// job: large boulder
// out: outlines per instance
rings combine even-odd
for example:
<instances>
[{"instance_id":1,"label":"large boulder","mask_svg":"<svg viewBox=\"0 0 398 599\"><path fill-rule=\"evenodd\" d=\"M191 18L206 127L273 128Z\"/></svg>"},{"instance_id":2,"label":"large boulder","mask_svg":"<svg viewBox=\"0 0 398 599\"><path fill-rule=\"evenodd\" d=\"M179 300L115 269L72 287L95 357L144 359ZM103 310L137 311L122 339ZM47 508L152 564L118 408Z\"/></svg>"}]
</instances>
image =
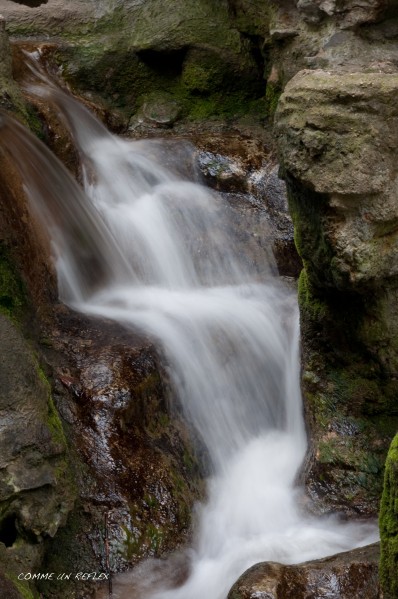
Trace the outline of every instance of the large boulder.
<instances>
[{"instance_id":1,"label":"large boulder","mask_svg":"<svg viewBox=\"0 0 398 599\"><path fill-rule=\"evenodd\" d=\"M361 599L379 599L378 574L379 545L375 544L370 546L343 553L323 559L311 561L296 565L283 565L278 563L268 562L255 565L242 575L229 592L228 599L306 599L310 597L321 599L353 599L361 597Z\"/></svg>"},{"instance_id":2,"label":"large boulder","mask_svg":"<svg viewBox=\"0 0 398 599\"><path fill-rule=\"evenodd\" d=\"M332 507L370 513L376 513L380 495L384 460L389 443L397 428L396 407L398 364L396 296L398 292L396 254L398 241L396 191L398 181L396 168L398 119L396 96L398 89L398 74L390 73L303 71L292 79L286 87L277 112L277 134L288 186L290 207L295 227L295 242L305 266L298 285L303 337L303 385L308 421L312 430L313 452L312 468L306 475L312 497L323 510Z\"/></svg>"}]
</instances>

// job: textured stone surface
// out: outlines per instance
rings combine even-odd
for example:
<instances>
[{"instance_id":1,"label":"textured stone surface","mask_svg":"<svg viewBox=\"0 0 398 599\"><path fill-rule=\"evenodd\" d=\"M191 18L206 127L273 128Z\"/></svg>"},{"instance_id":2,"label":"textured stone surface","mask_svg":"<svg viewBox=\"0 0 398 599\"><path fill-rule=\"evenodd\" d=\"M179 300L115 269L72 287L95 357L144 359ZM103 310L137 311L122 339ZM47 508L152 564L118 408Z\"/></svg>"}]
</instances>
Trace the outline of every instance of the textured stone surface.
<instances>
[{"instance_id":1,"label":"textured stone surface","mask_svg":"<svg viewBox=\"0 0 398 599\"><path fill-rule=\"evenodd\" d=\"M395 256L398 246L398 211L396 202L398 113L396 103L398 75L390 73L304 71L295 76L286 87L276 114L276 128L288 186L290 207L295 227L295 243L306 267L300 278L299 295L303 340L303 383L308 421L312 430L313 452L312 470L307 477L310 494L319 506L373 513L377 511L381 489L383 462L391 437L397 431L396 402L398 366L398 322L396 304L398 282Z\"/></svg>"},{"instance_id":2,"label":"textured stone surface","mask_svg":"<svg viewBox=\"0 0 398 599\"><path fill-rule=\"evenodd\" d=\"M153 345L147 338L129 332L116 323L91 319L60 306L53 321L43 333L45 344L42 348L53 374L55 398L73 449L73 461L79 496L66 525L48 545L42 566L47 571L121 572L145 557L158 557L173 550L185 541L190 527L191 508L201 491L201 479L197 461L191 449L187 431L176 408L171 408L170 390L162 379L160 366ZM40 591L46 596L65 599L87 597L95 585L90 581L45 580L40 583ZM104 548L105 538L108 544L107 554Z\"/></svg>"},{"instance_id":3,"label":"textured stone surface","mask_svg":"<svg viewBox=\"0 0 398 599\"><path fill-rule=\"evenodd\" d=\"M229 592L228 599L367 599L378 599L379 595L378 580L378 570L379 548L377 544L323 559L292 566L287 566L276 563L261 563L254 566L242 575Z\"/></svg>"},{"instance_id":4,"label":"textured stone surface","mask_svg":"<svg viewBox=\"0 0 398 599\"><path fill-rule=\"evenodd\" d=\"M325 241L332 248L330 256L315 254L309 239L306 248L302 247L303 257L311 263L313 270L331 286L355 287L367 284L375 284L384 278L396 276L398 272L395 256L398 246L398 207L396 203L396 191L398 183L396 156L398 149L398 110L396 99L398 88L398 74L366 73L330 73L322 71L306 71L298 74L287 86L279 106L277 131L286 170L302 184L318 194L326 194L329 212L328 228L325 232Z\"/></svg>"},{"instance_id":5,"label":"textured stone surface","mask_svg":"<svg viewBox=\"0 0 398 599\"><path fill-rule=\"evenodd\" d=\"M0 343L2 350L0 361L0 401L1 423L0 450L0 560L18 561L24 553L24 545L40 542L55 535L59 527L65 523L67 515L73 506L74 492L69 469L65 458L66 442L60 421L52 401L49 385L40 370L32 352L27 345L22 336L8 318L0 314ZM30 546L26 548L27 562L31 561ZM37 552L42 551L37 544Z\"/></svg>"},{"instance_id":6,"label":"textured stone surface","mask_svg":"<svg viewBox=\"0 0 398 599\"><path fill-rule=\"evenodd\" d=\"M57 54L57 62L63 64L63 74L74 87L87 94L97 94L107 103L121 108L131 116L143 104L153 92L169 92L182 100L186 113L193 113L200 117L218 111L225 102L231 112L242 109L242 97L258 97L261 93L262 66L253 53L254 42L242 36L231 20L228 0L220 0L216 12L210 0L174 0L166 6L162 0L115 2L108 0L95 4L77 0L66 4L57 0L51 0L46 4L33 9L6 1L3 13L7 20L10 33L15 37L41 39L51 37L62 41ZM222 93L227 90L238 94L236 98L224 97ZM209 104L203 103L203 97L213 99Z\"/></svg>"},{"instance_id":7,"label":"textured stone surface","mask_svg":"<svg viewBox=\"0 0 398 599\"><path fill-rule=\"evenodd\" d=\"M340 21L343 26L348 27L376 21L381 17L388 6L388 0L361 0L340 2L337 0L298 0L297 5L304 19L310 23L318 23L323 19L329 17L335 17Z\"/></svg>"}]
</instances>

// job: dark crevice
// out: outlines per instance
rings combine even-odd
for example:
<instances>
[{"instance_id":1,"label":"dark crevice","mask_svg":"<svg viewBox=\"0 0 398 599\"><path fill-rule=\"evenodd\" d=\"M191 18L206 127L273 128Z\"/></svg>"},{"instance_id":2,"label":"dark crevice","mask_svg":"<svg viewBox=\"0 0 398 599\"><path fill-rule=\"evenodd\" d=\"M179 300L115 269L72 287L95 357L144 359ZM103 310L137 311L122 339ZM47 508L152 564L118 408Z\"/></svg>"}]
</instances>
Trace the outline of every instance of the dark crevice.
<instances>
[{"instance_id":1,"label":"dark crevice","mask_svg":"<svg viewBox=\"0 0 398 599\"><path fill-rule=\"evenodd\" d=\"M16 518L15 513L6 517L0 524L0 542L4 544L7 547L12 547L18 536L18 532L16 526Z\"/></svg>"},{"instance_id":2,"label":"dark crevice","mask_svg":"<svg viewBox=\"0 0 398 599\"><path fill-rule=\"evenodd\" d=\"M24 5L32 8L35 7L37 7L43 4L47 4L48 0L11 0L11 2Z\"/></svg>"},{"instance_id":3,"label":"dark crevice","mask_svg":"<svg viewBox=\"0 0 398 599\"><path fill-rule=\"evenodd\" d=\"M177 77L181 74L184 60L187 52L187 48L182 48L177 50L167 52L163 51L149 50L144 50L137 52L137 56L150 68L160 73L169 77Z\"/></svg>"},{"instance_id":4,"label":"dark crevice","mask_svg":"<svg viewBox=\"0 0 398 599\"><path fill-rule=\"evenodd\" d=\"M249 42L250 46L250 52L253 57L256 64L258 68L260 73L264 74L265 64L265 57L263 49L264 45L264 37L257 35L253 35L245 33L241 33L241 37Z\"/></svg>"}]
</instances>

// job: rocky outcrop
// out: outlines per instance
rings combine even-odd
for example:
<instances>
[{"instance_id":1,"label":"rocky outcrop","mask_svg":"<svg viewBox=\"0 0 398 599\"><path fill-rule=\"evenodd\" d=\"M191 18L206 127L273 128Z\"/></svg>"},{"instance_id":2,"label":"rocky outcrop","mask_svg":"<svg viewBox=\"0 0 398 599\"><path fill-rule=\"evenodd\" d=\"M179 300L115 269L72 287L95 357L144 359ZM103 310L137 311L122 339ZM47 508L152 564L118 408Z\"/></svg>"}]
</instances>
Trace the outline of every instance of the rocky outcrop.
<instances>
[{"instance_id":1,"label":"rocky outcrop","mask_svg":"<svg viewBox=\"0 0 398 599\"><path fill-rule=\"evenodd\" d=\"M311 597L333 599L352 599L360 597L364 599L378 599L379 595L378 578L378 570L379 548L378 544L323 559L291 566L287 566L272 562L255 565L242 575L229 592L228 599L305 599Z\"/></svg>"},{"instance_id":2,"label":"rocky outcrop","mask_svg":"<svg viewBox=\"0 0 398 599\"><path fill-rule=\"evenodd\" d=\"M381 503L380 518L381 548L380 577L385 599L393 599L398 596L397 559L398 561L398 434L392 442L386 461L384 489Z\"/></svg>"},{"instance_id":3,"label":"rocky outcrop","mask_svg":"<svg viewBox=\"0 0 398 599\"><path fill-rule=\"evenodd\" d=\"M54 537L59 527L65 524L67 516L73 506L74 496L74 487L66 457L66 439L50 391L49 385L33 354L20 333L7 317L0 313L0 341L2 349L0 364L0 408L2 419L0 443L0 563L11 573L18 574L21 568L30 570L36 568L43 556L43 540Z\"/></svg>"},{"instance_id":4,"label":"rocky outcrop","mask_svg":"<svg viewBox=\"0 0 398 599\"><path fill-rule=\"evenodd\" d=\"M83 0L66 3L55 0L34 8L6 0L3 13L7 16L11 33L17 38L57 36L57 43L48 53L48 59L61 65L70 83L92 100L100 97L105 105L120 108L133 129L141 117L159 127L172 127L183 117L202 118L216 114L230 117L247 110L248 101L255 100L255 109L265 119L276 110L281 92L288 82L277 112L277 131L294 222L296 244L304 263L299 292L303 336L303 388L312 444L312 460L306 472L307 486L317 511L344 510L348 513L376 514L380 495L384 457L397 425L397 274L394 256L397 244L396 186L397 118L398 26L396 17L397 1L365 0L342 2L335 0L282 0L278 3L247 0L221 0L215 14L213 2L172 0L164 11L164 2L100 2L94 5ZM6 226L11 263L21 264L26 247L35 247L41 262L40 277L24 272L29 289L51 289L51 275L39 243L31 242L20 252L13 241L34 238L9 235L20 215L12 200L8 209L14 220ZM237 172L214 151L206 175L236 192ZM125 414L108 402L107 416L114 430L135 411L131 405ZM4 55L1 87L9 94L10 60ZM138 533L132 526L124 537L131 553ZM12 283L2 297L3 306L17 297ZM96 405L101 405L95 390L86 388L83 395ZM98 429L94 423L88 437L96 447ZM78 380L91 365L76 365ZM148 512L162 525L150 498ZM3 32L1 52L8 52L6 38ZM153 488L150 476L142 488ZM151 536L143 524L142 539ZM396 521L391 512L387 525ZM113 383L106 388L112 398ZM113 446L115 464L119 450ZM221 168L213 178L214 165ZM146 509L140 496L140 509Z\"/></svg>"},{"instance_id":5,"label":"rocky outcrop","mask_svg":"<svg viewBox=\"0 0 398 599\"><path fill-rule=\"evenodd\" d=\"M289 13L296 33L284 46L273 45L272 81L281 88L287 83L276 114L277 135L288 189L290 209L294 221L296 245L304 263L299 288L303 349L303 390L312 446L311 466L306 472L307 487L319 511L335 508L356 512L377 513L381 490L384 459L388 446L398 427L396 406L398 353L396 342L396 298L398 286L395 258L397 237L396 169L398 115L395 105L398 83L396 2L351 2L300 1ZM387 592L395 575L385 564L384 584ZM397 519L390 511L389 526Z\"/></svg>"},{"instance_id":6,"label":"rocky outcrop","mask_svg":"<svg viewBox=\"0 0 398 599\"><path fill-rule=\"evenodd\" d=\"M245 110L242 103L245 98L255 98L262 95L262 60L255 41L241 35L231 22L228 1L224 0L218 3L217 12L207 0L193 1L175 0L164 9L164 3L154 0L146 2L116 2L105 1L95 6L79 0L66 4L57 0L50 0L47 4L32 9L8 2L2 12L7 19L10 33L18 39L51 37L59 39L56 62L63 65L63 76L81 93L99 98L108 105L119 108L129 117L150 101L153 94L171 94L178 103L182 115L199 118L216 113L233 113Z\"/></svg>"},{"instance_id":7,"label":"rocky outcrop","mask_svg":"<svg viewBox=\"0 0 398 599\"><path fill-rule=\"evenodd\" d=\"M334 17L342 27L351 27L367 23L371 23L379 20L388 7L388 0L365 0L362 2L353 1L343 2L336 0L298 0L297 5L300 13L305 21L312 24L318 24L324 19Z\"/></svg>"},{"instance_id":8,"label":"rocky outcrop","mask_svg":"<svg viewBox=\"0 0 398 599\"><path fill-rule=\"evenodd\" d=\"M384 458L388 445L397 425L396 406L398 355L395 340L397 327L395 301L398 286L395 258L397 240L396 166L398 114L395 99L398 88L398 75L383 73L304 71L291 80L282 96L277 113L277 131L289 191L291 212L295 226L295 241L305 267L298 285L304 343L303 383L314 446L314 468L308 479L312 495L326 505L368 512L377 512L380 493Z\"/></svg>"},{"instance_id":9,"label":"rocky outcrop","mask_svg":"<svg viewBox=\"0 0 398 599\"><path fill-rule=\"evenodd\" d=\"M57 310L52 323L43 330L42 351L53 382L55 399L71 444L78 495L75 507L66 525L48 545L42 568L51 572L90 572L99 571L110 574L124 570L146 556L158 557L173 550L186 540L190 527L190 516L193 503L201 495L201 475L188 438L188 433L175 407L171 408L171 392L166 383L153 344L143 336L134 334L111 322L95 320L72 312L62 306ZM96 586L91 580L41 580L40 589L44 596L55 596L64 599L87 596Z\"/></svg>"}]
</instances>

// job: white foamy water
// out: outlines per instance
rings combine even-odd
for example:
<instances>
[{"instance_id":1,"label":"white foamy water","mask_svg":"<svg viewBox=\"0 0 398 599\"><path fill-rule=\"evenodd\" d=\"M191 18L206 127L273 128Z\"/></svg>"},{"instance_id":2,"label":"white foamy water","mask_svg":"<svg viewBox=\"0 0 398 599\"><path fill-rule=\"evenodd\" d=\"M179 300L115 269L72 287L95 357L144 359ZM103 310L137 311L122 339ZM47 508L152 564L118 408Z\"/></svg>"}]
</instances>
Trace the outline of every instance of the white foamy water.
<instances>
[{"instance_id":1,"label":"white foamy water","mask_svg":"<svg viewBox=\"0 0 398 599\"><path fill-rule=\"evenodd\" d=\"M86 109L58 90L44 86L33 90L55 102L67 119L82 159L85 189L84 193L45 147L15 123L4 119L0 134L17 161L33 206L50 231L56 259L61 299L80 311L111 318L155 337L166 355L171 382L185 416L208 451L212 474L208 482L208 499L197 511L197 528L192 546L186 553L190 572L185 582L175 589L166 576L155 575L159 564L150 561L114 581L114 596L126 598L177 599L224 599L235 580L249 565L268 560L293 563L324 556L372 542L378 537L375 526L343 524L334 518L317 519L304 514L300 507L303 491L294 483L306 450L306 443L299 386L298 316L295 295L277 279L272 261L261 281L255 268L249 268L236 250L222 199L205 188L178 176L179 164L169 171L158 162L166 153L160 142L127 142L109 134Z\"/></svg>"}]
</instances>

